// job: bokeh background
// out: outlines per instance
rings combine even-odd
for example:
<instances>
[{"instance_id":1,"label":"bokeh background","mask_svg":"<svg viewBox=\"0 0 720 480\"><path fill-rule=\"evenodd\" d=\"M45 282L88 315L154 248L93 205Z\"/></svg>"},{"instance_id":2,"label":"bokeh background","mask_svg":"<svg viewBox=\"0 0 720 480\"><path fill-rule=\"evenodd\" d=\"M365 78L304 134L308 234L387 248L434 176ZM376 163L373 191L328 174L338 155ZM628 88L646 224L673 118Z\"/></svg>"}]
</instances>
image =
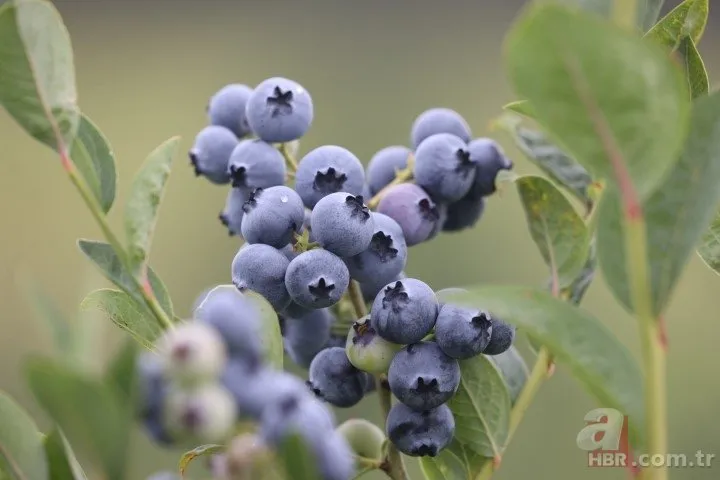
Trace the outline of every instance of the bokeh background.
<instances>
[{"instance_id":1,"label":"bokeh background","mask_svg":"<svg viewBox=\"0 0 720 480\"><path fill-rule=\"evenodd\" d=\"M121 228L121 213L131 177L149 151L171 135L182 135L182 150L188 149L196 132L205 125L205 104L212 93L227 82L255 83L277 74L299 80L314 97L316 118L303 142L301 153L325 143L347 146L365 162L382 146L407 143L412 120L425 109L436 106L452 107L466 116L476 136L497 135L516 163L518 174L537 171L516 152L506 136L489 130L489 123L513 97L503 73L502 44L504 34L524 2L519 0L447 1L253 1L68 0L55 2L69 28L75 50L80 105L110 138L118 162L120 195L111 214L113 224ZM0 387L21 400L46 425L22 378L21 365L29 355L50 353L50 334L23 296L21 284L37 281L71 319L77 318L77 306L86 293L107 284L74 246L78 237L100 238L100 234L51 152L30 139L4 111L0 111L0 138L4 168L0 178L0 328ZM716 415L720 400L718 380L720 324L718 318L720 279L693 256L677 289L666 317L669 331L669 399L671 452L693 455L696 450L720 454L720 432ZM195 178L183 155L177 159L162 209L152 253L152 264L167 283L178 311L186 316L196 296L208 286L229 282L229 264L241 243L228 235L216 219L227 190ZM511 189L489 201L484 218L474 230L442 237L412 249L407 272L439 288L482 283L543 284L547 273L530 238L516 193ZM561 367L542 389L504 458L496 479L625 479L624 471L585 468L586 456L574 444L585 413L597 405ZM599 276L590 289L583 306L600 317L637 356L638 342L634 321L617 305ZM141 479L156 470L175 467L180 452L159 451L138 430L132 443L131 479ZM99 369L123 335L108 323L94 318L90 324L95 336L88 346L93 366ZM711 78L720 65L720 9L715 9L701 46ZM675 479L718 479L720 458L715 468L674 470ZM339 412L341 418L364 414L380 420L373 395L356 408ZM415 478L419 478L415 460L408 461ZM668 1L665 11L679 2Z\"/></svg>"}]
</instances>

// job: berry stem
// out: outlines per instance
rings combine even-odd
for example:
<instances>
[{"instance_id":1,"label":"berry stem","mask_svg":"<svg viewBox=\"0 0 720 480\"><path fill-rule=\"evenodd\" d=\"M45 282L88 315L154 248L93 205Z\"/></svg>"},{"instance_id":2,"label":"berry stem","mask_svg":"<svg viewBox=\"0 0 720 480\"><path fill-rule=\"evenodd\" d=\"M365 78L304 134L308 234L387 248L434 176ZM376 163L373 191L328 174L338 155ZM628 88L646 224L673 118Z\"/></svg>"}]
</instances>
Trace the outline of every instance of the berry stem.
<instances>
[{"instance_id":1,"label":"berry stem","mask_svg":"<svg viewBox=\"0 0 720 480\"><path fill-rule=\"evenodd\" d=\"M286 162L287 167L289 172L289 176L293 177L298 168L298 164L296 160L290 151L287 143L282 143L279 147L279 151L283 156Z\"/></svg>"},{"instance_id":2,"label":"berry stem","mask_svg":"<svg viewBox=\"0 0 720 480\"><path fill-rule=\"evenodd\" d=\"M414 156L411 154L408 158L407 167L398 171L397 169L395 178L372 197L367 203L368 208L375 209L384 195L386 194L389 189L396 185L410 181L413 177L413 172Z\"/></svg>"},{"instance_id":3,"label":"berry stem","mask_svg":"<svg viewBox=\"0 0 720 480\"><path fill-rule=\"evenodd\" d=\"M356 317L359 319L367 315L367 309L359 283L355 280L351 280L348 290L348 293L354 309Z\"/></svg>"}]
</instances>

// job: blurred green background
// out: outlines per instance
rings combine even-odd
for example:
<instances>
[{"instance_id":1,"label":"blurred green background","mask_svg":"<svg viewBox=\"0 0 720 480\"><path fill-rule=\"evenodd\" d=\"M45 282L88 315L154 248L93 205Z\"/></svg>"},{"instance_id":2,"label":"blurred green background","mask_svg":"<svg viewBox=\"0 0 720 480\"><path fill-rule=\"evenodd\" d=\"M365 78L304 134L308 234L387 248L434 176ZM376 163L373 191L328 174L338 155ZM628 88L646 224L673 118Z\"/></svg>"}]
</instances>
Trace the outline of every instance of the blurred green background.
<instances>
[{"instance_id":1,"label":"blurred green background","mask_svg":"<svg viewBox=\"0 0 720 480\"><path fill-rule=\"evenodd\" d=\"M227 82L255 83L277 74L298 80L311 91L315 104L315 122L303 141L301 153L325 143L346 146L366 162L375 151L390 144L407 144L411 122L424 109L436 106L452 107L466 116L476 136L497 135L514 160L518 174L537 171L514 150L506 136L489 131L489 122L513 96L502 75L502 37L523 2L515 0L455 1L233 1L69 0L55 2L66 22L74 43L80 106L109 136L119 165L119 198L111 214L113 224L121 227L121 211L131 177L149 151L170 136L181 135L183 152L188 149L196 132L205 125L204 107L210 95ZM27 355L49 353L50 334L34 315L18 285L30 278L40 283L68 315L74 315L85 292L107 285L74 246L78 237L100 238L100 234L63 172L54 153L31 140L4 112L0 112L0 133L5 169L0 178L0 287L3 305L0 341L0 387L20 399L44 422L24 383L20 368ZM669 333L669 399L671 452L693 455L696 450L720 454L720 433L715 414L720 402L720 387L718 383L720 279L693 256L666 315ZM152 253L152 264L168 284L178 311L185 316L197 294L210 285L229 282L229 265L240 243L227 235L217 220L227 190L195 178L184 155L178 157L162 209ZM511 189L489 201L484 220L472 231L449 235L412 249L407 272L439 288L482 283L544 284L547 273L527 231L516 193ZM625 479L625 471L585 468L586 457L574 444L585 413L597 405L559 365L556 375L542 388L504 458L496 479ZM599 276L591 288L583 306L597 315L637 354L638 341L634 322L615 302ZM159 468L174 468L180 453L159 451L138 431L132 445L132 479L140 479ZM98 319L92 323L98 337L92 348L99 368L123 335L111 325ZM713 15L701 47L711 76L719 67L718 15ZM672 479L718 479L720 459L716 468L673 470ZM380 421L373 395L356 408L338 412L341 418L367 414ZM414 474L419 473L414 460L408 461Z\"/></svg>"}]
</instances>

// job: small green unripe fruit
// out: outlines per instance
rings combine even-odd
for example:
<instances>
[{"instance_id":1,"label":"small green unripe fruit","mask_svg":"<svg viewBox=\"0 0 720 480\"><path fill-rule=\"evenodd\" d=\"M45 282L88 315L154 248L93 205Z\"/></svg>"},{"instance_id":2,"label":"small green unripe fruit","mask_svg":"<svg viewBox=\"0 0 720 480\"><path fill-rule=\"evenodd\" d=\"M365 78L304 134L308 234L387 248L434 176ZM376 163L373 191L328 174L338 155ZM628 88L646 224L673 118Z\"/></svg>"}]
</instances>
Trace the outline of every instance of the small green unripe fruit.
<instances>
[{"instance_id":1,"label":"small green unripe fruit","mask_svg":"<svg viewBox=\"0 0 720 480\"><path fill-rule=\"evenodd\" d=\"M218 384L207 384L189 389L173 389L169 391L166 399L164 415L164 422L167 429L176 440L180 442L222 443L231 436L237 419L237 411L235 402L230 392Z\"/></svg>"},{"instance_id":2,"label":"small green unripe fruit","mask_svg":"<svg viewBox=\"0 0 720 480\"><path fill-rule=\"evenodd\" d=\"M274 458L271 451L257 435L248 433L233 438L229 444L225 456L225 480L252 480L263 477L268 471L273 469L273 462Z\"/></svg>"},{"instance_id":3,"label":"small green unripe fruit","mask_svg":"<svg viewBox=\"0 0 720 480\"><path fill-rule=\"evenodd\" d=\"M353 365L360 370L371 373L386 373L394 356L403 346L394 344L380 337L370 323L370 317L369 315L356 321L350 330L346 342L346 353L349 360Z\"/></svg>"},{"instance_id":4,"label":"small green unripe fruit","mask_svg":"<svg viewBox=\"0 0 720 480\"><path fill-rule=\"evenodd\" d=\"M335 429L345 438L345 439L356 455L370 459L381 459L382 455L382 446L386 439L384 432L376 425L364 419L349 419Z\"/></svg>"}]
</instances>

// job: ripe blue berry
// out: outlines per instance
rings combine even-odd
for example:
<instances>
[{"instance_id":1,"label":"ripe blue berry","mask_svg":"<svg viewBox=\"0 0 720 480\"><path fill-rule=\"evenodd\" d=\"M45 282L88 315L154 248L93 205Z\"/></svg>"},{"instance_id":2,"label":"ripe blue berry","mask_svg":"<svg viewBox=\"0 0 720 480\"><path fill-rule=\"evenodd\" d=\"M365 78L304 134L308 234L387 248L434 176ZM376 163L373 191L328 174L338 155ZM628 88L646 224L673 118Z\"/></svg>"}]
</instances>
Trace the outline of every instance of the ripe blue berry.
<instances>
[{"instance_id":1,"label":"ripe blue berry","mask_svg":"<svg viewBox=\"0 0 720 480\"><path fill-rule=\"evenodd\" d=\"M162 360L159 355L146 351L139 355L136 362L138 389L138 399L137 414L147 432L154 441L163 445L168 445L172 443L172 438L164 425L163 412L167 391L167 384L164 378L164 369Z\"/></svg>"},{"instance_id":2,"label":"ripe blue berry","mask_svg":"<svg viewBox=\"0 0 720 480\"><path fill-rule=\"evenodd\" d=\"M286 176L285 160L280 152L270 144L260 140L243 140L233 150L228 163L228 169L233 187L239 187L252 189L257 188L267 188L284 184Z\"/></svg>"},{"instance_id":3,"label":"ripe blue berry","mask_svg":"<svg viewBox=\"0 0 720 480\"><path fill-rule=\"evenodd\" d=\"M457 201L448 205L446 217L441 230L448 232L453 232L462 230L473 227L481 218L485 208L485 201L484 197L476 194L472 188L464 197Z\"/></svg>"},{"instance_id":4,"label":"ripe blue berry","mask_svg":"<svg viewBox=\"0 0 720 480\"><path fill-rule=\"evenodd\" d=\"M228 230L229 236L241 235L241 227L242 219L244 214L243 207L251 192L242 188L231 188L227 196L225 206L223 210L218 217L220 221Z\"/></svg>"},{"instance_id":5,"label":"ripe blue berry","mask_svg":"<svg viewBox=\"0 0 720 480\"><path fill-rule=\"evenodd\" d=\"M316 241L327 250L341 257L348 257L359 254L368 248L373 237L374 223L368 207L363 203L363 197L343 192L337 192L324 197L318 202L313 210L311 218L311 228Z\"/></svg>"},{"instance_id":6,"label":"ripe blue berry","mask_svg":"<svg viewBox=\"0 0 720 480\"><path fill-rule=\"evenodd\" d=\"M218 443L223 442L229 438L235 425L237 412L235 403L230 393L220 385L210 383L188 390L171 389L166 399L164 421L172 436L182 443L189 442Z\"/></svg>"},{"instance_id":7,"label":"ripe blue berry","mask_svg":"<svg viewBox=\"0 0 720 480\"><path fill-rule=\"evenodd\" d=\"M196 176L204 176L213 183L218 184L226 184L230 182L230 178L228 170L228 165L231 154L238 143L237 137L229 130L223 127L211 125L201 130L195 138L194 143L188 154L192 166L193 166Z\"/></svg>"},{"instance_id":8,"label":"ripe blue berry","mask_svg":"<svg viewBox=\"0 0 720 480\"><path fill-rule=\"evenodd\" d=\"M440 310L435 327L435 341L445 354L455 359L467 359L482 353L489 343L492 331L491 316L483 311L446 304Z\"/></svg>"},{"instance_id":9,"label":"ripe blue berry","mask_svg":"<svg viewBox=\"0 0 720 480\"><path fill-rule=\"evenodd\" d=\"M356 321L351 328L348 334L345 350L347 356L351 364L362 371L372 373L387 373L391 362L395 354L400 350L401 346L390 342L380 337L372 326L370 320L370 315Z\"/></svg>"},{"instance_id":10,"label":"ripe blue berry","mask_svg":"<svg viewBox=\"0 0 720 480\"><path fill-rule=\"evenodd\" d=\"M433 329L438 315L438 301L432 289L425 283L416 279L409 278L389 283L379 292L374 301L371 310L372 325L380 336L391 342L404 345L419 342Z\"/></svg>"},{"instance_id":11,"label":"ripe blue berry","mask_svg":"<svg viewBox=\"0 0 720 480\"><path fill-rule=\"evenodd\" d=\"M296 364L304 368L308 368L314 357L324 348L330 339L330 328L336 319L329 309L318 309L298 317L283 317L283 333L285 350Z\"/></svg>"},{"instance_id":12,"label":"ripe blue berry","mask_svg":"<svg viewBox=\"0 0 720 480\"><path fill-rule=\"evenodd\" d=\"M313 103L310 95L306 89L295 81L278 77L274 77L261 82L255 89L247 102L246 111L246 118L251 130L263 141L272 143L281 142L287 142L298 139L304 135L310 127L313 119Z\"/></svg>"},{"instance_id":13,"label":"ripe blue berry","mask_svg":"<svg viewBox=\"0 0 720 480\"><path fill-rule=\"evenodd\" d=\"M407 245L412 246L428 240L439 228L440 210L424 189L415 184L405 183L390 187L378 204L377 211L392 218L401 226Z\"/></svg>"},{"instance_id":14,"label":"ripe blue berry","mask_svg":"<svg viewBox=\"0 0 720 480\"><path fill-rule=\"evenodd\" d=\"M446 355L435 342L421 342L409 345L396 354L390 366L388 374L388 382L392 392L398 400L414 410L422 411L435 408L448 401L455 393L459 386L461 373L458 361Z\"/></svg>"},{"instance_id":15,"label":"ripe blue berry","mask_svg":"<svg viewBox=\"0 0 720 480\"><path fill-rule=\"evenodd\" d=\"M513 167L513 163L505 154L501 146L491 139L487 138L478 138L469 143L468 148L471 161L475 163L476 167L476 171L474 183L472 189L476 196L488 196L492 194L496 191L495 180L500 170L511 170Z\"/></svg>"},{"instance_id":16,"label":"ripe blue berry","mask_svg":"<svg viewBox=\"0 0 720 480\"><path fill-rule=\"evenodd\" d=\"M311 396L307 397L291 396L269 403L261 416L260 432L261 436L266 443L273 446L278 446L290 435L299 435L306 443L310 450L316 452L323 444L324 438L334 432L334 416L328 407L321 402Z\"/></svg>"},{"instance_id":17,"label":"ripe blue berry","mask_svg":"<svg viewBox=\"0 0 720 480\"><path fill-rule=\"evenodd\" d=\"M320 351L313 360L309 369L308 384L317 397L335 406L345 408L355 405L364 397L367 379L366 375L351 364L343 347L333 347Z\"/></svg>"},{"instance_id":18,"label":"ripe blue berry","mask_svg":"<svg viewBox=\"0 0 720 480\"><path fill-rule=\"evenodd\" d=\"M350 279L348 269L340 258L326 250L314 249L299 255L291 261L286 272L285 281L287 289L292 299L301 306L311 309L325 308L336 304L348 288Z\"/></svg>"},{"instance_id":19,"label":"ripe blue berry","mask_svg":"<svg viewBox=\"0 0 720 480\"><path fill-rule=\"evenodd\" d=\"M326 145L314 149L306 154L299 163L295 179L295 188L305 204L310 209L314 208L318 201L325 196L337 192L346 192L353 195L361 195L365 181L364 169L360 161L353 153L342 147L331 145Z\"/></svg>"},{"instance_id":20,"label":"ripe blue berry","mask_svg":"<svg viewBox=\"0 0 720 480\"><path fill-rule=\"evenodd\" d=\"M395 179L396 172L407 167L408 160L412 153L410 149L404 146L392 146L381 149L373 156L367 166L367 181L371 196L377 193Z\"/></svg>"},{"instance_id":21,"label":"ripe blue berry","mask_svg":"<svg viewBox=\"0 0 720 480\"><path fill-rule=\"evenodd\" d=\"M246 105L253 91L249 86L241 84L230 84L223 87L212 96L207 107L207 112L210 124L224 127L230 130L239 138L246 136L251 132L245 116Z\"/></svg>"},{"instance_id":22,"label":"ripe blue berry","mask_svg":"<svg viewBox=\"0 0 720 480\"><path fill-rule=\"evenodd\" d=\"M290 303L290 297L285 286L285 274L290 262L282 252L268 245L262 244L245 244L239 250L234 258L231 266L232 282L240 291L251 290L263 296L273 307L276 311L280 311Z\"/></svg>"},{"instance_id":23,"label":"ripe blue berry","mask_svg":"<svg viewBox=\"0 0 720 480\"><path fill-rule=\"evenodd\" d=\"M166 377L183 384L201 383L215 379L219 376L226 361L226 348L221 336L216 330L205 323L195 322L188 322L164 333L157 342L157 348L163 362L163 366Z\"/></svg>"},{"instance_id":24,"label":"ripe blue berry","mask_svg":"<svg viewBox=\"0 0 720 480\"><path fill-rule=\"evenodd\" d=\"M463 197L470 189L473 184L475 173L475 164L472 160L466 143L460 138L454 135L446 133L439 133L426 138L415 151L414 179L416 184L422 187L436 200L440 202L454 202Z\"/></svg>"},{"instance_id":25,"label":"ripe blue berry","mask_svg":"<svg viewBox=\"0 0 720 480\"><path fill-rule=\"evenodd\" d=\"M304 219L304 209L302 201L295 191L288 187L281 185L263 189L255 189L243 206L244 214L241 226L242 234L248 244L260 243L272 246L276 248L283 248L291 242L294 233L299 232Z\"/></svg>"},{"instance_id":26,"label":"ripe blue berry","mask_svg":"<svg viewBox=\"0 0 720 480\"><path fill-rule=\"evenodd\" d=\"M417 149L420 144L427 138L433 135L441 133L445 133L454 135L462 139L465 143L470 142L471 136L470 127L462 116L453 110L445 108L433 108L424 112L417 117L413 124L411 132L411 142L413 149Z\"/></svg>"},{"instance_id":27,"label":"ripe blue berry","mask_svg":"<svg viewBox=\"0 0 720 480\"><path fill-rule=\"evenodd\" d=\"M483 353L487 355L498 355L508 350L512 346L515 335L515 327L504 322L497 318L493 317L491 321L492 326L492 330L489 342Z\"/></svg>"},{"instance_id":28,"label":"ripe blue berry","mask_svg":"<svg viewBox=\"0 0 720 480\"><path fill-rule=\"evenodd\" d=\"M322 480L347 480L353 478L355 471L355 458L353 452L348 443L342 435L336 432L332 432L329 436L325 437L317 451L317 458L319 470Z\"/></svg>"},{"instance_id":29,"label":"ripe blue berry","mask_svg":"<svg viewBox=\"0 0 720 480\"><path fill-rule=\"evenodd\" d=\"M371 279L370 281L366 282L360 282L359 281L364 300L368 303L372 303L377 295L387 284L392 282L379 282L375 279ZM398 274L392 281L393 282L399 280L407 278L404 271Z\"/></svg>"},{"instance_id":30,"label":"ripe blue berry","mask_svg":"<svg viewBox=\"0 0 720 480\"><path fill-rule=\"evenodd\" d=\"M417 457L427 456L434 457L452 441L455 429L455 419L448 405L441 405L434 409L422 411L414 411L401 403L397 403L391 408L387 420L387 433L389 438L398 450L407 455Z\"/></svg>"},{"instance_id":31,"label":"ripe blue berry","mask_svg":"<svg viewBox=\"0 0 720 480\"><path fill-rule=\"evenodd\" d=\"M385 284L395 279L405 267L407 260L407 246L401 228L395 220L381 213L371 212L374 227L373 234L367 249L357 255L345 259L352 278L360 282L369 283L375 282Z\"/></svg>"}]
</instances>

